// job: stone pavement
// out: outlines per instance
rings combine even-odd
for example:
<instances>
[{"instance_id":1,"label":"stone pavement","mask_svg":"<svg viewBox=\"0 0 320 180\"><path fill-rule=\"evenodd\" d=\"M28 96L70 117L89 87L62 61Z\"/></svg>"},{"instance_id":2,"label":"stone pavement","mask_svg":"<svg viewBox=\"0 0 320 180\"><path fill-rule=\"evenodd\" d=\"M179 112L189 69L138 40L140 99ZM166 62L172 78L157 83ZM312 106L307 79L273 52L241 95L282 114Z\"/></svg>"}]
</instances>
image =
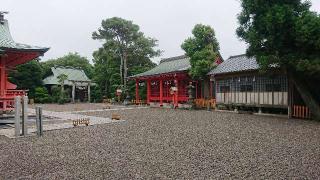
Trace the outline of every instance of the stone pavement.
<instances>
[{"instance_id":1,"label":"stone pavement","mask_svg":"<svg viewBox=\"0 0 320 180\"><path fill-rule=\"evenodd\" d=\"M109 111L122 110L136 109L145 108L149 108L147 107L139 107L129 108L124 106L120 107L119 105L119 107L113 109L109 109L87 110L80 111L62 112L58 112L45 110L41 111L43 112L44 121L43 119L43 129L44 131L61 129L70 128L74 128L72 122L72 120L87 118L91 119L90 120L90 124L88 125L93 125L110 123L115 122L122 122L126 120L111 120L111 118L110 118L91 116L76 113L95 112ZM14 138L15 137L14 132L14 125L13 128L1 129L0 130L0 135L2 135L6 136L10 138ZM28 122L28 133L31 135L35 135L36 129L35 120L30 119ZM36 115L35 114L35 110L33 109L28 109L28 114L32 116ZM32 123L31 125L29 124Z\"/></svg>"}]
</instances>

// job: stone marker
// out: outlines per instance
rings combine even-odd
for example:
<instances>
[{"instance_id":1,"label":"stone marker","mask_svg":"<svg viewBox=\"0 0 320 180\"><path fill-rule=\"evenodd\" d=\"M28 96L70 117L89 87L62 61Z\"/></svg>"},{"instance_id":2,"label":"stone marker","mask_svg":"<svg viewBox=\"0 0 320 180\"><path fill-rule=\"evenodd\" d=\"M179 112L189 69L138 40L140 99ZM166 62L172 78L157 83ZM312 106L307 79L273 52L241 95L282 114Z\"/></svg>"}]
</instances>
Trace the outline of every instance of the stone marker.
<instances>
[{"instance_id":1,"label":"stone marker","mask_svg":"<svg viewBox=\"0 0 320 180\"><path fill-rule=\"evenodd\" d=\"M15 135L16 137L20 136L21 124L20 125L21 121L21 98L20 96L16 96L15 99Z\"/></svg>"}]
</instances>

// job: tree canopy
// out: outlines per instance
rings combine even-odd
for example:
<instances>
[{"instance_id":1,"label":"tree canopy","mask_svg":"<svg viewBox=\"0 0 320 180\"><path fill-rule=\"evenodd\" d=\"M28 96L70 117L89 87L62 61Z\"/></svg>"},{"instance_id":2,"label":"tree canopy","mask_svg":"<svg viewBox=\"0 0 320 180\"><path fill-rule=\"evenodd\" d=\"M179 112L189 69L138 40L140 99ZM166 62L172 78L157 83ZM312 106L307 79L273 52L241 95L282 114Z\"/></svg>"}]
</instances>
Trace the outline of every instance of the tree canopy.
<instances>
[{"instance_id":1,"label":"tree canopy","mask_svg":"<svg viewBox=\"0 0 320 180\"><path fill-rule=\"evenodd\" d=\"M140 30L139 26L135 24L131 21L127 20L117 17L113 17L102 21L101 26L97 31L93 32L92 37L94 39L103 40L104 42L103 48L107 51L99 51L109 54L109 58L117 59L120 60L119 71L121 86L122 84L126 90L126 79L128 75L128 71L132 65L139 65L152 64L150 58L160 55L160 50L154 50L157 45L157 40L153 38L147 37Z\"/></svg>"},{"instance_id":2,"label":"tree canopy","mask_svg":"<svg viewBox=\"0 0 320 180\"><path fill-rule=\"evenodd\" d=\"M267 69L271 67L271 65L276 64L286 69L291 69L311 75L320 77L320 18L318 14L309 10L311 5L308 1L302 2L299 0L262 0L256 1L246 0L242 0L242 7L243 9L238 18L240 26L237 30L237 33L240 38L249 44L247 51L247 54L251 56L256 56L258 61L262 68Z\"/></svg>"},{"instance_id":3,"label":"tree canopy","mask_svg":"<svg viewBox=\"0 0 320 180\"><path fill-rule=\"evenodd\" d=\"M28 93L30 98L34 97L36 87L42 86L42 79L43 71L38 60L33 60L25 64L19 65L18 65L15 70L11 71L9 74L9 80L14 84L16 84L18 89L30 90L29 91Z\"/></svg>"},{"instance_id":4,"label":"tree canopy","mask_svg":"<svg viewBox=\"0 0 320 180\"><path fill-rule=\"evenodd\" d=\"M195 26L192 31L193 37L190 37L184 41L184 42L181 46L184 51L185 51L186 55L190 58L191 68L189 74L194 78L203 78L207 77L207 73L212 69L215 60L218 54L219 48L219 44L215 36L215 34L214 29L209 26L200 24L195 25Z\"/></svg>"},{"instance_id":5,"label":"tree canopy","mask_svg":"<svg viewBox=\"0 0 320 180\"><path fill-rule=\"evenodd\" d=\"M255 56L263 71L279 67L288 73L289 77L295 85L301 96L319 120L320 118L320 109L319 104L320 100L318 88L314 86L320 79L320 18L318 13L310 11L310 1L292 0L259 0L255 1L249 0L241 0L242 12L239 14L238 19L240 25L237 31L237 35L249 45L247 52L248 56Z\"/></svg>"},{"instance_id":6,"label":"tree canopy","mask_svg":"<svg viewBox=\"0 0 320 180\"><path fill-rule=\"evenodd\" d=\"M80 56L78 53L68 53L68 54L62 57L55 59L51 59L47 61L41 62L41 65L43 69L43 76L45 77L49 76L52 72L51 71L51 67L58 66L71 67L83 69L88 77L91 78L92 78L93 71L93 67L89 62L89 60L85 57Z\"/></svg>"}]
</instances>

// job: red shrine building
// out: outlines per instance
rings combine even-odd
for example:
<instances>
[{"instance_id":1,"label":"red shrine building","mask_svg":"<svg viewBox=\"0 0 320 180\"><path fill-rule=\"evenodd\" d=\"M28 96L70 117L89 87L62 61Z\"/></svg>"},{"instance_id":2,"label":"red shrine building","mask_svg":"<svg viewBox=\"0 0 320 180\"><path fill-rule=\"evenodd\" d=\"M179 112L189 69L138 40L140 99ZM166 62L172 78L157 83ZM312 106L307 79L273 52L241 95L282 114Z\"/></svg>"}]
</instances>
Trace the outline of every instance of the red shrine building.
<instances>
[{"instance_id":1,"label":"red shrine building","mask_svg":"<svg viewBox=\"0 0 320 180\"><path fill-rule=\"evenodd\" d=\"M14 69L18 65L23 64L41 56L46 52L49 48L38 47L25 44L16 43L13 39L10 32L8 22L4 17L5 12L0 12L0 110L4 111L9 110L13 108L14 97L19 96L26 95L26 91L20 90L16 90L17 86L13 84L8 81L8 75L9 71Z\"/></svg>"},{"instance_id":2,"label":"red shrine building","mask_svg":"<svg viewBox=\"0 0 320 180\"><path fill-rule=\"evenodd\" d=\"M143 73L135 75L130 77L130 79L135 79L136 83L136 101L140 100L139 93L139 87L142 85L146 85L147 89L147 104L153 103L157 105L162 106L168 103L173 103L176 108L180 102L182 104L187 102L189 97L188 92L188 88L190 81L194 87L194 98L200 98L213 96L210 89L210 82L203 82L195 80L192 80L188 73L189 68L191 67L190 62L188 56L181 56L173 57L161 60L159 65L152 69ZM223 61L220 55L216 60L215 64L219 64Z\"/></svg>"}]
</instances>

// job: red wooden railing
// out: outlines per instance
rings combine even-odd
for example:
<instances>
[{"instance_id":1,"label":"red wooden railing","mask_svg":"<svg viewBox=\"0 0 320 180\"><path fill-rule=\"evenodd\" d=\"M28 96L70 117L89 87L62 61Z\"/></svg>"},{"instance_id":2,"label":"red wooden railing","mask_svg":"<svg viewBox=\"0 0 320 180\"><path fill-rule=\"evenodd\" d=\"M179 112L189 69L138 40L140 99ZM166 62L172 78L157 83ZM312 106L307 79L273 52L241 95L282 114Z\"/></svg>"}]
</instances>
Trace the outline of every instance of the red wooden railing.
<instances>
[{"instance_id":1,"label":"red wooden railing","mask_svg":"<svg viewBox=\"0 0 320 180\"><path fill-rule=\"evenodd\" d=\"M305 106L295 105L293 105L293 114L292 116L296 118L307 119L311 119L311 112L309 108Z\"/></svg>"}]
</instances>

